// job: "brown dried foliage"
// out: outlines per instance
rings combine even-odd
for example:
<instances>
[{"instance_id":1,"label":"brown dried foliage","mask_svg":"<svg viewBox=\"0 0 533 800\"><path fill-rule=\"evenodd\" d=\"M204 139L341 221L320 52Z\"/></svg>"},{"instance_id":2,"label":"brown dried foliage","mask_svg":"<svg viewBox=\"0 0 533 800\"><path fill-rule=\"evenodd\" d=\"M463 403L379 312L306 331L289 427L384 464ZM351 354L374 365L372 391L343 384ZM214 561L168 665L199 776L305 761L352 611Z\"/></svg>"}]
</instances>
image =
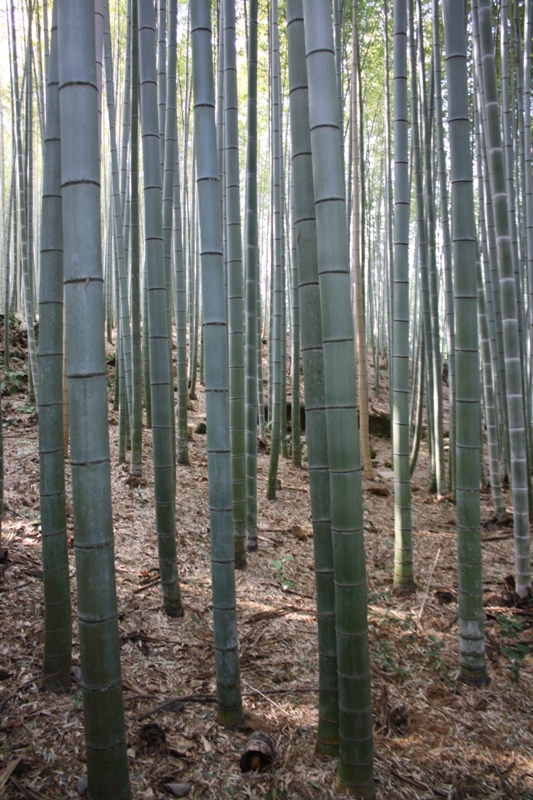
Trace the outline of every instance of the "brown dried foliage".
<instances>
[{"instance_id":1,"label":"brown dried foliage","mask_svg":"<svg viewBox=\"0 0 533 800\"><path fill-rule=\"evenodd\" d=\"M113 496L124 691L132 792L136 798L166 798L164 784L191 783L190 798L337 798L334 761L320 761L313 753L317 716L317 654L312 541L307 471L282 460L277 501L265 500L268 454L259 452L259 551L248 556L248 569L236 574L245 722L241 731L225 731L216 724L210 586L206 438L195 434L189 444L191 466L177 469L177 531L185 618L172 621L162 613L155 546L150 431L144 431L143 482L130 486L126 467L116 463L117 414L110 407ZM490 685L474 689L458 682L455 508L447 499L434 503L427 493L427 456L424 449L414 477L413 519L417 592L410 596L392 597L393 537L393 496L390 470L378 471L391 457L389 439L372 436L378 464L374 482L363 481L369 589L369 623L373 680L377 798L405 800L428 798L533 798L533 708L532 609L508 607L503 578L513 571L512 531L493 522L489 493L483 493L484 583ZM8 548L8 561L0 567L0 798L71 798L85 770L82 708L75 670L70 696L48 695L39 680L43 653L43 605L40 557L37 422L23 394L3 397L5 464L4 546ZM252 730L265 730L275 742L276 761L265 771L241 773L238 760ZM189 417L193 425L205 418L201 390ZM386 384L382 377L382 397L372 399L373 407L385 411ZM439 547L440 551L421 618L419 614ZM518 675L512 671L512 653L520 652ZM72 561L72 595L75 604L75 575ZM74 666L79 656L74 630Z\"/></svg>"}]
</instances>

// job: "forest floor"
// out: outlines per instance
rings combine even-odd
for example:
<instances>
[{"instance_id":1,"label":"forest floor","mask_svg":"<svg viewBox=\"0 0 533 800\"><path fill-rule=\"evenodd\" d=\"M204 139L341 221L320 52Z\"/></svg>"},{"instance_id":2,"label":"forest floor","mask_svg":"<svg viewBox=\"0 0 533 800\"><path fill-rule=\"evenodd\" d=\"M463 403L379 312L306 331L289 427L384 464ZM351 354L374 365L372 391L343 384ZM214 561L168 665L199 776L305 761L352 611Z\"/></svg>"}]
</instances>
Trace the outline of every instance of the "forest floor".
<instances>
[{"instance_id":1,"label":"forest floor","mask_svg":"<svg viewBox=\"0 0 533 800\"><path fill-rule=\"evenodd\" d=\"M124 697L132 794L135 798L169 798L164 784L189 784L189 798L336 798L336 760L322 760L313 753L317 720L317 646L312 537L308 473L281 458L276 501L265 500L268 454L259 451L259 551L248 556L248 568L236 574L242 683L245 720L242 731L228 731L217 726L212 635L206 437L195 433L189 443L190 467L177 467L177 528L180 577L185 617L171 620L162 613L156 554L151 433L143 430L143 485L129 486L127 467L117 463L117 414L109 404L113 505ZM456 511L449 499L439 500L427 490L429 480L425 442L413 478L412 513L417 591L407 598L392 594L394 522L390 438L372 435L377 464L373 480L363 479L375 744L376 799L381 800L533 798L533 607L512 607L506 577L513 574L513 527L495 522L489 490L482 491L484 595L489 684L479 689L458 682ZM7 560L0 568L0 798L74 799L86 771L76 621L71 695L53 696L42 687L43 625L37 412L28 402L24 377L26 353L24 332L14 330L11 351L21 384L17 394L3 393L5 483L2 546L7 549ZM276 761L263 772L240 772L239 759L251 731L267 731L275 742ZM376 397L371 369L371 407L375 413L388 411L386 369L382 364L381 395ZM67 503L74 619L76 599L71 504ZM188 420L193 426L206 418L201 386ZM173 709L157 709L166 699L184 697Z\"/></svg>"}]
</instances>

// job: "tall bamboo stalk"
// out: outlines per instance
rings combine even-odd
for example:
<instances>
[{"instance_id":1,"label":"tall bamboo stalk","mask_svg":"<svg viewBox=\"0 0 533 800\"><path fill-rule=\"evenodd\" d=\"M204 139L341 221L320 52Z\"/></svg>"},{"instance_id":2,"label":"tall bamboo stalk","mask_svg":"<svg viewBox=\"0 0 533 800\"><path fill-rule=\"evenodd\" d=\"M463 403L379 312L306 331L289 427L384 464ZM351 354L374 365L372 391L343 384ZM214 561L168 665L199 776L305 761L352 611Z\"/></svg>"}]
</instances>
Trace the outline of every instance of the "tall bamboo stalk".
<instances>
[{"instance_id":1,"label":"tall bamboo stalk","mask_svg":"<svg viewBox=\"0 0 533 800\"><path fill-rule=\"evenodd\" d=\"M170 372L167 291L163 252L162 198L157 103L155 14L151 0L138 0L138 13L140 66L140 104L144 171L145 249L149 337L150 375L152 403L152 428L154 463L154 485L159 562L165 612L172 617L183 615L179 584L176 555L175 508L175 464L172 432L173 418L173 381Z\"/></svg>"},{"instance_id":2,"label":"tall bamboo stalk","mask_svg":"<svg viewBox=\"0 0 533 800\"><path fill-rule=\"evenodd\" d=\"M179 147L176 147L174 172L174 251L176 322L177 376L178 400L177 427L177 463L183 465L189 465L187 418L188 419L187 349L186 333L187 329L186 312L186 295L181 195ZM177 24L175 9L177 8L176 0L171 0L170 7L170 18L171 24Z\"/></svg>"},{"instance_id":3,"label":"tall bamboo stalk","mask_svg":"<svg viewBox=\"0 0 533 800\"><path fill-rule=\"evenodd\" d=\"M498 365L493 300L485 216L484 188L482 162L482 138L479 117L479 94L475 93L474 102L474 127L476 146L476 167L478 187L479 231L478 237L481 241L481 254L478 267L484 271L478 277L478 313L480 320L480 333L482 352L483 374L483 386L485 401L485 412L487 431L491 493L498 517L506 515L505 503L502 494L500 471L500 446L498 424L498 411L501 406L500 387L498 379ZM483 274L486 278L483 285Z\"/></svg>"},{"instance_id":4,"label":"tall bamboo stalk","mask_svg":"<svg viewBox=\"0 0 533 800\"><path fill-rule=\"evenodd\" d=\"M531 51L533 34L532 11L532 0L526 0L525 5L523 70L524 70L523 89L524 117L524 189L525 201L527 276L529 309L530 364L529 366L530 382L533 381L533 182L531 116Z\"/></svg>"},{"instance_id":5,"label":"tall bamboo stalk","mask_svg":"<svg viewBox=\"0 0 533 800\"><path fill-rule=\"evenodd\" d=\"M301 314L298 285L298 272L296 238L294 219L293 179L291 174L291 210L290 219L291 241L291 279L290 283L292 319L291 334L291 457L293 465L300 467L302 450L301 446L300 387L300 363L301 341Z\"/></svg>"},{"instance_id":6,"label":"tall bamboo stalk","mask_svg":"<svg viewBox=\"0 0 533 800\"><path fill-rule=\"evenodd\" d=\"M141 288L140 263L141 259L140 242L139 169L139 45L138 41L137 0L133 0L136 7L130 6L129 22L131 29L131 102L127 92L128 100L124 113L131 108L131 119L126 126L130 132L130 190L129 205L130 227L130 284L131 306L132 364L131 445L130 473L132 477L140 477L142 473L142 369L141 324ZM151 407L147 401L147 425L151 418L148 412ZM150 399L148 391L147 400Z\"/></svg>"},{"instance_id":7,"label":"tall bamboo stalk","mask_svg":"<svg viewBox=\"0 0 533 800\"><path fill-rule=\"evenodd\" d=\"M39 450L44 599L45 603L45 634L43 671L48 688L54 691L69 691L70 679L72 631L68 551L67 545L64 462L63 425L63 246L61 187L61 155L58 84L57 17L57 2L54 7L47 87L47 114L44 147L41 244L41 273L39 303L40 336L39 343L39 362L41 377L41 390L39 400Z\"/></svg>"},{"instance_id":8,"label":"tall bamboo stalk","mask_svg":"<svg viewBox=\"0 0 533 800\"><path fill-rule=\"evenodd\" d=\"M393 301L394 315L392 364L393 384L393 450L395 513L395 539L394 584L397 589L412 590L414 586L409 455L409 254L410 197L408 154L408 93L407 70L407 5L405 0L394 0L394 37L393 48L394 70L394 166L395 182L394 211L394 260L393 265L394 287Z\"/></svg>"},{"instance_id":9,"label":"tall bamboo stalk","mask_svg":"<svg viewBox=\"0 0 533 800\"><path fill-rule=\"evenodd\" d=\"M438 0L433 0L432 6L433 22L433 39L432 48L435 91L435 114L437 141L438 174L440 201L440 215L442 246L442 255L444 266L446 333L448 364L449 408L449 453L448 488L455 496L456 465L456 410L455 395L456 379L455 356L455 317L452 260L452 249L449 220L446 155L444 144L444 134L441 83L441 54Z\"/></svg>"},{"instance_id":10,"label":"tall bamboo stalk","mask_svg":"<svg viewBox=\"0 0 533 800\"><path fill-rule=\"evenodd\" d=\"M164 96L165 109L163 180L163 245L166 291L166 300L169 336L168 341L168 356L171 387L170 394L170 410L172 449L174 460L176 453L176 435L174 397L174 379L172 330L173 312L173 274L172 263L173 241L174 183L174 171L178 147L177 140L177 89L176 74L177 52L177 36L176 13L173 13L168 40L168 49L162 41L163 32L159 29L159 57L161 57L161 51L168 52L168 67L164 65L164 74L166 81L166 88ZM166 29L166 1L160 5L160 28L164 23ZM159 94L160 109L161 111L161 94Z\"/></svg>"},{"instance_id":11,"label":"tall bamboo stalk","mask_svg":"<svg viewBox=\"0 0 533 800\"><path fill-rule=\"evenodd\" d=\"M281 103L279 38L278 21L278 0L273 0L271 7L271 53L272 63L271 86L272 150L272 228L273 250L271 283L272 293L271 315L272 323L268 334L272 344L272 378L269 382L269 390L272 386L271 437L270 459L267 489L267 499L273 500L276 496L276 486L281 440L282 371L284 367L282 360L282 338L285 334L282 328L282 306L284 299L284 292L282 268L282 230L281 175L282 146L281 129Z\"/></svg>"},{"instance_id":12,"label":"tall bamboo stalk","mask_svg":"<svg viewBox=\"0 0 533 800\"><path fill-rule=\"evenodd\" d=\"M322 341L322 324L317 257L316 224L309 119L309 108L302 0L287 0L287 22L292 166L294 201L294 219L298 281L301 308L302 360L304 379L308 456L317 600L319 669L319 716L316 749L320 755L338 755L339 725L337 662L335 631L335 591L333 571L333 560L324 377L324 365Z\"/></svg>"},{"instance_id":13,"label":"tall bamboo stalk","mask_svg":"<svg viewBox=\"0 0 533 800\"><path fill-rule=\"evenodd\" d=\"M224 290L218 167L217 161L210 9L210 0L190 0L192 43L197 186L201 240L202 298L204 327L207 433L214 640L217 687L218 717L220 724L229 727L237 726L242 719L234 565L234 546L232 510L229 417L229 372L226 307Z\"/></svg>"},{"instance_id":14,"label":"tall bamboo stalk","mask_svg":"<svg viewBox=\"0 0 533 800\"><path fill-rule=\"evenodd\" d=\"M429 107L428 92L426 85L425 70L422 10L421 0L417 0L418 26L417 31L419 75L419 93L420 107L424 124L420 126L420 136L424 154L422 160L424 175L424 200L429 288L429 297L431 321L432 351L433 356L430 366L433 377L433 416L431 422L436 485L436 491L442 496L446 490L444 445L443 434L443 415L442 369L441 342L436 255L436 232L433 181L432 129L431 122L433 114ZM430 76L433 78L433 69Z\"/></svg>"},{"instance_id":15,"label":"tall bamboo stalk","mask_svg":"<svg viewBox=\"0 0 533 800\"><path fill-rule=\"evenodd\" d=\"M257 332L258 324L259 275L258 189L257 182L257 95L258 5L257 0L250 0L248 33L248 124L246 158L245 286L245 404L246 426L245 435L246 457L246 532L247 550L257 550L257 417L259 412L264 420L262 404L258 409L258 350L260 355Z\"/></svg>"},{"instance_id":16,"label":"tall bamboo stalk","mask_svg":"<svg viewBox=\"0 0 533 800\"><path fill-rule=\"evenodd\" d=\"M230 422L233 515L235 546L235 566L240 569L246 567L246 474L245 451L245 381L244 358L244 295L240 195L237 73L236 48L235 0L224 0L224 135L226 218L226 242L228 293Z\"/></svg>"},{"instance_id":17,"label":"tall bamboo stalk","mask_svg":"<svg viewBox=\"0 0 533 800\"><path fill-rule=\"evenodd\" d=\"M166 135L165 131L166 127L167 81L167 75L166 70L167 66L166 49L167 27L167 0L158 0L158 15L157 36L158 40L157 53L157 73L158 107L159 131L159 143L161 170L163 174L164 167Z\"/></svg>"},{"instance_id":18,"label":"tall bamboo stalk","mask_svg":"<svg viewBox=\"0 0 533 800\"><path fill-rule=\"evenodd\" d=\"M467 82L466 35L462 13L464 7L461 0L453 0L443 6L446 58L451 174L452 228L456 313L457 419L457 518L458 552L460 674L464 680L478 684L487 682L484 639L479 489L480 413L479 350L477 318L476 233L475 229L472 160L470 156L468 86Z\"/></svg>"},{"instance_id":19,"label":"tall bamboo stalk","mask_svg":"<svg viewBox=\"0 0 533 800\"><path fill-rule=\"evenodd\" d=\"M426 356L428 439L431 463L430 491L442 491L437 479L436 421L436 399L435 380L438 374L435 366L434 337L432 320L431 303L430 268L428 246L428 233L424 189L424 177L422 147L423 128L420 123L419 94L417 75L416 42L414 35L414 7L413 0L409 0L408 9L411 97L411 127L414 173L416 193L417 247L419 258L421 294L421 304L423 315L423 334L425 338L425 352Z\"/></svg>"},{"instance_id":20,"label":"tall bamboo stalk","mask_svg":"<svg viewBox=\"0 0 533 800\"><path fill-rule=\"evenodd\" d=\"M353 2L353 31L354 43L352 49L352 97L351 101L352 127L352 147L353 169L352 198L353 211L352 216L352 266L354 278L354 298L356 341L359 397L359 413L362 454L364 474L366 478L372 478L373 474L370 451L369 427L367 361L363 288L362 240L364 233L361 227L361 209L362 201L360 187L361 182L360 165L359 116L358 110L359 102L358 86L359 82L358 13L358 1Z\"/></svg>"},{"instance_id":21,"label":"tall bamboo stalk","mask_svg":"<svg viewBox=\"0 0 533 800\"><path fill-rule=\"evenodd\" d=\"M525 349L523 297L523 270L519 255L515 182L520 186L519 179L515 172L514 138L511 114L511 108L513 104L511 96L511 79L514 75L509 75L508 8L507 0L502 0L500 13L501 91L504 155L507 192L512 261L515 282L516 302L516 309L522 378L524 413L524 428L526 439L526 460L529 455L531 438L530 433L528 396L524 353ZM531 492L531 482L528 486L530 505L533 499ZM525 466L529 475L529 465Z\"/></svg>"},{"instance_id":22,"label":"tall bamboo stalk","mask_svg":"<svg viewBox=\"0 0 533 800\"><path fill-rule=\"evenodd\" d=\"M506 515L505 503L503 497L500 476L499 452L498 445L497 417L495 401L489 335L489 328L487 318L485 296L484 296L480 256L478 252L477 259L478 306L483 376L483 385L485 404L485 414L488 444L489 467L491 494L498 519Z\"/></svg>"},{"instance_id":23,"label":"tall bamboo stalk","mask_svg":"<svg viewBox=\"0 0 533 800\"><path fill-rule=\"evenodd\" d=\"M103 33L106 86L106 98L108 111L110 144L113 199L113 211L116 253L119 282L119 329L122 342L122 352L124 364L124 377L127 396L127 411L131 428L132 380L131 330L130 308L129 304L127 262L126 264L124 233L124 216L120 185L119 167L116 136L116 116L109 11L109 0L104 0L103 6L104 22L104 29Z\"/></svg>"},{"instance_id":24,"label":"tall bamboo stalk","mask_svg":"<svg viewBox=\"0 0 533 800\"><path fill-rule=\"evenodd\" d=\"M361 460L357 419L353 321L350 298L349 262L342 152L336 86L332 25L329 4L321 0L305 0L304 18L309 88L309 106L317 230L317 241L323 340L325 400L329 460L335 590L339 701L339 743L338 786L361 799L374 795L372 719L367 622L367 593L364 545Z\"/></svg>"},{"instance_id":25,"label":"tall bamboo stalk","mask_svg":"<svg viewBox=\"0 0 533 800\"><path fill-rule=\"evenodd\" d=\"M511 464L515 551L516 589L519 596L527 596L531 590L531 576L527 461L520 349L518 327L516 289L513 267L504 158L501 134L492 31L492 15L489 0L479 0L479 26L487 125L486 135L489 154L492 192L494 205L502 306L503 338L504 343Z\"/></svg>"},{"instance_id":26,"label":"tall bamboo stalk","mask_svg":"<svg viewBox=\"0 0 533 800\"><path fill-rule=\"evenodd\" d=\"M62 146L61 157L66 330L70 415L72 485L81 673L87 758L88 796L94 800L129 799L128 761L122 698L117 606L114 570L114 551L107 410L107 379L105 358L101 250L100 175L94 19L94 2L90 0L59 0L59 91Z\"/></svg>"},{"instance_id":27,"label":"tall bamboo stalk","mask_svg":"<svg viewBox=\"0 0 533 800\"><path fill-rule=\"evenodd\" d=\"M475 91L479 108L484 189L486 227L488 236L488 250L490 269L490 282L492 293L494 323L496 342L497 365L495 370L498 406L500 421L500 432L503 470L508 474L510 470L510 455L508 409L506 398L507 392L507 381L505 367L501 296L495 226L489 161L485 131L487 126L486 105L484 101L484 83L480 45L478 10L477 2L472 3L472 12L475 70ZM488 275L485 273L485 284L489 285Z\"/></svg>"},{"instance_id":28,"label":"tall bamboo stalk","mask_svg":"<svg viewBox=\"0 0 533 800\"><path fill-rule=\"evenodd\" d=\"M28 248L27 215L27 206L25 192L25 176L21 127L22 123L21 100L19 87L16 38L15 11L14 0L11 0L11 29L14 101L15 109L15 125L19 199L18 208L19 213L20 235L21 265L24 307L28 336L28 348L29 366L35 399L38 403L38 373L37 354L31 293Z\"/></svg>"}]
</instances>

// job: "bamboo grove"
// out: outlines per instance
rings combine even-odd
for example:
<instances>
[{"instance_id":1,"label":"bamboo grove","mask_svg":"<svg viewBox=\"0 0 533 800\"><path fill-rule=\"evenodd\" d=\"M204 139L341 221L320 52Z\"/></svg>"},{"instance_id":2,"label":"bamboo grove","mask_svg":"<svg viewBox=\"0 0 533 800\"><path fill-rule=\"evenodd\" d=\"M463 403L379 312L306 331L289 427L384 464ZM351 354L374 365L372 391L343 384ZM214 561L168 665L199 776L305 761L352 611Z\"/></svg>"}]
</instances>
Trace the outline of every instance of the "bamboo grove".
<instances>
[{"instance_id":1,"label":"bamboo grove","mask_svg":"<svg viewBox=\"0 0 533 800\"><path fill-rule=\"evenodd\" d=\"M338 757L338 787L359 798L374 794L371 698L362 483L373 471L369 439L369 367L372 363L378 394L383 363L388 371L395 515L394 589L411 593L418 579L412 533L411 482L424 431L430 460L429 489L457 504L460 677L473 685L487 682L482 605L480 486L489 483L496 516L507 515L501 486L511 487L517 596L532 594L529 526L533 461L533 188L531 122L531 0L471 0L394 0L393 6L350 0L133 0L7 0L2 13L2 63L0 72L1 274L4 331L18 314L28 330L30 392L39 412L40 487L45 609L44 675L49 691L69 690L71 638L64 459L70 457L89 796L99 800L130 797L119 656L109 459L129 462L129 481L142 478L142 425L152 428L155 514L163 609L172 618L183 615L176 551L176 464L188 466L187 405L201 381L206 395L213 619L219 724L232 728L242 721L235 569L244 570L257 547L257 441L270 447L267 498L275 503L279 458L309 470L315 560L319 675L317 754ZM105 338L115 349L114 403L120 414L118 453L108 450ZM6 334L2 366L6 383L15 377ZM448 386L449 408L444 414L443 375ZM305 435L300 426L300 405L305 405Z\"/></svg>"}]
</instances>

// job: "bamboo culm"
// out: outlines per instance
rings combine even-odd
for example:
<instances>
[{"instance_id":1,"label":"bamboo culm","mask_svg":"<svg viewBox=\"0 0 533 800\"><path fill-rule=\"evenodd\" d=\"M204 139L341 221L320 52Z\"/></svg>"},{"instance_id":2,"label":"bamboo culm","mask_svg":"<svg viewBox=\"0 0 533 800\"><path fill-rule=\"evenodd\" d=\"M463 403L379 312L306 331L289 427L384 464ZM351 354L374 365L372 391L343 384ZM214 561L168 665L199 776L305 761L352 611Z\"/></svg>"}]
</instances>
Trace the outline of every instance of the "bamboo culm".
<instances>
[{"instance_id":1,"label":"bamboo culm","mask_svg":"<svg viewBox=\"0 0 533 800\"><path fill-rule=\"evenodd\" d=\"M299 294L301 306L302 362L304 377L307 440L317 600L319 666L319 716L316 749L323 756L334 756L338 754L339 738L339 718L337 664L335 632L335 598L326 418L320 294L317 255L316 226L309 118L308 88L302 0L290 0L287 4L287 21L293 189L294 197L294 221Z\"/></svg>"},{"instance_id":2,"label":"bamboo culm","mask_svg":"<svg viewBox=\"0 0 533 800\"><path fill-rule=\"evenodd\" d=\"M100 173L94 19L94 3L89 0L60 0L58 9L59 97L62 142L70 142L61 148L61 161L66 331L70 416L72 488L81 676L87 756L88 797L94 800L125 800L130 797L127 752L122 696L117 604L114 568L114 552L107 402L107 377L105 355L103 289L101 254Z\"/></svg>"},{"instance_id":3,"label":"bamboo culm","mask_svg":"<svg viewBox=\"0 0 533 800\"><path fill-rule=\"evenodd\" d=\"M150 373L152 408L152 426L154 469L154 487L156 511L156 524L161 581L165 611L170 617L183 616L177 566L175 518L175 464L172 432L173 424L173 381L170 372L167 286L164 266L161 173L159 159L156 66L156 38L154 8L151 0L138 0L140 72L140 97L144 182L146 287L148 311Z\"/></svg>"},{"instance_id":4,"label":"bamboo culm","mask_svg":"<svg viewBox=\"0 0 533 800\"><path fill-rule=\"evenodd\" d=\"M307 0L304 4L304 25L309 87L309 109L317 233L317 249L322 320L325 400L329 464L335 595L335 606L339 700L339 755L337 785L360 799L374 795L372 717L368 644L367 593L363 525L362 478L359 436L357 422L353 316L351 308L348 242L341 140L336 85L332 26L329 5L320 0Z\"/></svg>"},{"instance_id":5,"label":"bamboo culm","mask_svg":"<svg viewBox=\"0 0 533 800\"><path fill-rule=\"evenodd\" d=\"M63 251L61 184L61 154L58 86L57 7L54 3L47 87L47 114L44 147L41 246L41 273L39 297L39 320L40 324L39 359L41 386L39 401L39 434L41 521L45 615L45 634L43 671L48 689L55 691L70 691L70 680L72 631L69 570L66 524L63 426Z\"/></svg>"},{"instance_id":6,"label":"bamboo culm","mask_svg":"<svg viewBox=\"0 0 533 800\"><path fill-rule=\"evenodd\" d=\"M236 603L234 547L231 486L229 411L229 372L227 327L220 212L220 189L217 160L210 8L210 0L190 0L196 142L196 172L199 214L203 320L205 345L205 381L210 521L214 641L219 723L227 727L239 726L242 718Z\"/></svg>"},{"instance_id":7,"label":"bamboo culm","mask_svg":"<svg viewBox=\"0 0 533 800\"><path fill-rule=\"evenodd\" d=\"M492 33L492 15L489 0L479 0L479 27L487 126L486 135L490 166L490 175L494 207L501 292L504 347L511 464L515 552L516 590L519 596L527 596L531 591L531 573L529 519L527 459L520 350L517 312L516 289L513 267L504 158L501 135L499 105L496 87L496 73Z\"/></svg>"}]
</instances>

